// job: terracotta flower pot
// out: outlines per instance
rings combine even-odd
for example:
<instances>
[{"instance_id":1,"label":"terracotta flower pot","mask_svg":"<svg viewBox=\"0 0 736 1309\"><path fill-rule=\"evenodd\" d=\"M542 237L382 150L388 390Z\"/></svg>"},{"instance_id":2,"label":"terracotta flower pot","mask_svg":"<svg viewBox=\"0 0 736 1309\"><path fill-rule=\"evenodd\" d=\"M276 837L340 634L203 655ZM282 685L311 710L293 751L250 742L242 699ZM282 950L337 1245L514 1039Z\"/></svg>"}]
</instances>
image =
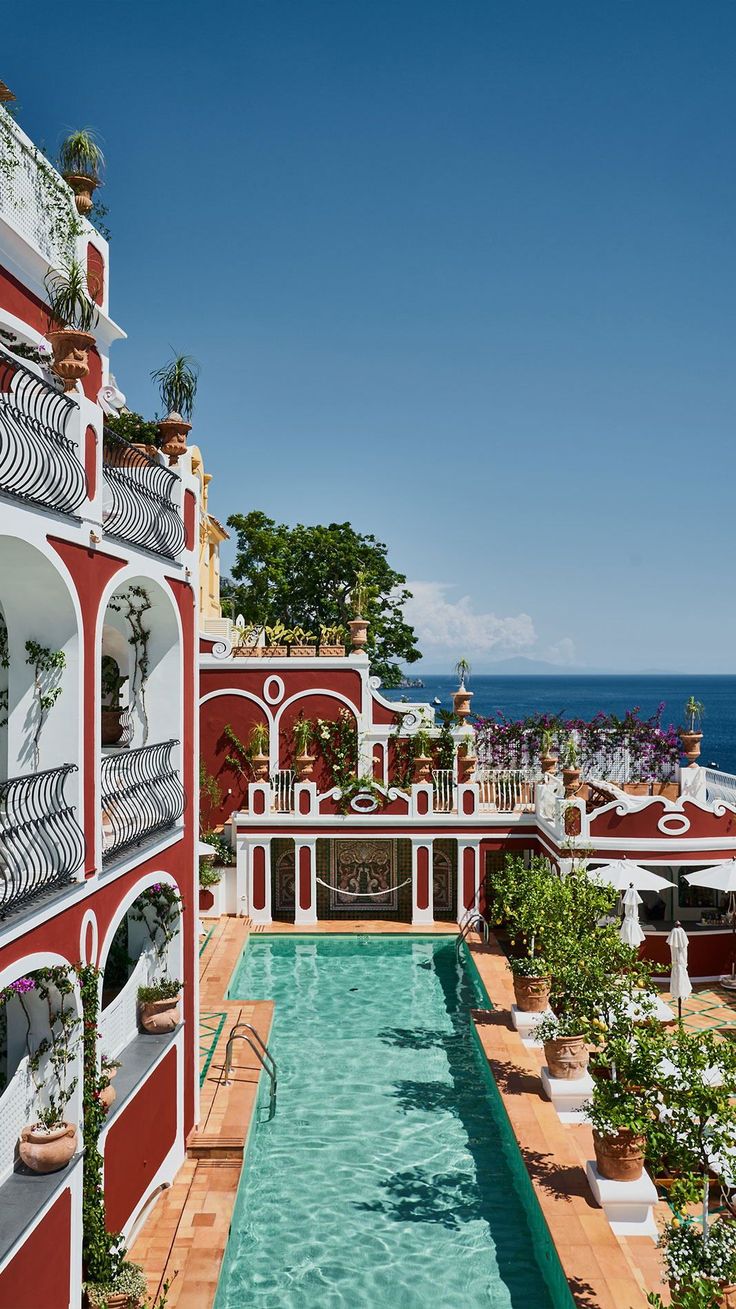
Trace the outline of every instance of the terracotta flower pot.
<instances>
[{"instance_id":1,"label":"terracotta flower pot","mask_svg":"<svg viewBox=\"0 0 736 1309\"><path fill-rule=\"evenodd\" d=\"M516 1003L519 1010L526 1013L542 1013L547 1009L548 1005L551 986L551 979L547 976L534 977L513 974L513 986Z\"/></svg>"},{"instance_id":2,"label":"terracotta flower pot","mask_svg":"<svg viewBox=\"0 0 736 1309\"><path fill-rule=\"evenodd\" d=\"M109 1083L100 1093L100 1101L107 1113L116 1099L116 1092L114 1087Z\"/></svg>"},{"instance_id":3,"label":"terracotta flower pot","mask_svg":"<svg viewBox=\"0 0 736 1309\"><path fill-rule=\"evenodd\" d=\"M125 711L124 709L103 708L101 712L101 737L102 745L113 745L120 741L123 734L124 728L122 717Z\"/></svg>"},{"instance_id":4,"label":"terracotta flower pot","mask_svg":"<svg viewBox=\"0 0 736 1309\"><path fill-rule=\"evenodd\" d=\"M140 1300L135 1297L130 1297L126 1292L107 1294L105 1301L106 1309L140 1309ZM89 1300L85 1296L85 1303L89 1306Z\"/></svg>"},{"instance_id":5,"label":"terracotta flower pot","mask_svg":"<svg viewBox=\"0 0 736 1309\"><path fill-rule=\"evenodd\" d=\"M595 1154L598 1170L603 1177L613 1181L629 1182L638 1180L643 1172L646 1142L645 1138L628 1129L619 1129L615 1135L602 1135L594 1130L593 1137Z\"/></svg>"},{"instance_id":6,"label":"terracotta flower pot","mask_svg":"<svg viewBox=\"0 0 736 1309\"><path fill-rule=\"evenodd\" d=\"M89 214L93 207L93 193L100 183L97 178L85 174L75 173L63 173L63 177L74 193L75 203L78 213L82 216Z\"/></svg>"},{"instance_id":7,"label":"terracotta flower pot","mask_svg":"<svg viewBox=\"0 0 736 1309\"><path fill-rule=\"evenodd\" d=\"M260 658L264 652L264 647L243 645L239 646L233 648L232 653L233 657L238 658Z\"/></svg>"},{"instance_id":8,"label":"terracotta flower pot","mask_svg":"<svg viewBox=\"0 0 736 1309\"><path fill-rule=\"evenodd\" d=\"M581 771L579 768L565 767L562 774L564 791L566 797L573 796L579 790L580 784Z\"/></svg>"},{"instance_id":9,"label":"terracotta flower pot","mask_svg":"<svg viewBox=\"0 0 736 1309\"><path fill-rule=\"evenodd\" d=\"M589 1056L584 1037L580 1036L559 1037L544 1043L544 1052L549 1072L552 1077L564 1080L575 1080L581 1078L587 1069L589 1060Z\"/></svg>"},{"instance_id":10,"label":"terracotta flower pot","mask_svg":"<svg viewBox=\"0 0 736 1309\"><path fill-rule=\"evenodd\" d=\"M282 658L286 657L288 653L288 649L286 645L265 646L262 651L262 656L267 657Z\"/></svg>"},{"instance_id":11,"label":"terracotta flower pot","mask_svg":"<svg viewBox=\"0 0 736 1309\"><path fill-rule=\"evenodd\" d=\"M345 653L345 645L319 645L319 653L320 657L344 657Z\"/></svg>"},{"instance_id":12,"label":"terracotta flower pot","mask_svg":"<svg viewBox=\"0 0 736 1309\"><path fill-rule=\"evenodd\" d=\"M298 781L306 781L312 776L316 756L308 753L296 755L295 760L296 772Z\"/></svg>"},{"instance_id":13,"label":"terracotta flower pot","mask_svg":"<svg viewBox=\"0 0 736 1309\"><path fill-rule=\"evenodd\" d=\"M175 465L178 461L179 457L187 451L187 435L191 429L191 424L187 423L179 414L172 412L165 419L158 423L158 428L161 438L161 448L169 457L169 465Z\"/></svg>"},{"instance_id":14,"label":"terracotta flower pot","mask_svg":"<svg viewBox=\"0 0 736 1309\"><path fill-rule=\"evenodd\" d=\"M544 774L553 774L556 772L558 760L556 755L551 754L542 754L540 758L541 769Z\"/></svg>"},{"instance_id":15,"label":"terracotta flower pot","mask_svg":"<svg viewBox=\"0 0 736 1309\"><path fill-rule=\"evenodd\" d=\"M474 693L466 690L464 687L457 690L453 695L453 705L455 715L461 719L467 718L470 713L470 701Z\"/></svg>"},{"instance_id":16,"label":"terracotta flower pot","mask_svg":"<svg viewBox=\"0 0 736 1309\"><path fill-rule=\"evenodd\" d=\"M682 747L682 752L687 759L689 764L694 764L701 752L702 732L687 731L683 729L678 732Z\"/></svg>"},{"instance_id":17,"label":"terracotta flower pot","mask_svg":"<svg viewBox=\"0 0 736 1309\"><path fill-rule=\"evenodd\" d=\"M264 781L268 779L269 763L269 756L264 754L255 754L251 757L251 761L254 777L255 781Z\"/></svg>"},{"instance_id":18,"label":"terracotta flower pot","mask_svg":"<svg viewBox=\"0 0 736 1309\"><path fill-rule=\"evenodd\" d=\"M77 1141L77 1127L65 1122L62 1126L50 1131L30 1125L23 1128L20 1135L19 1154L22 1161L28 1168L37 1173L44 1174L59 1171L67 1165L75 1153Z\"/></svg>"},{"instance_id":19,"label":"terracotta flower pot","mask_svg":"<svg viewBox=\"0 0 736 1309\"><path fill-rule=\"evenodd\" d=\"M303 657L307 658L316 656L316 646L312 645L292 645L290 648L290 657Z\"/></svg>"},{"instance_id":20,"label":"terracotta flower pot","mask_svg":"<svg viewBox=\"0 0 736 1309\"><path fill-rule=\"evenodd\" d=\"M171 999L162 999L150 1002L140 1002L140 1022L143 1029L147 1032L153 1034L164 1034L173 1030L180 1023L179 1002L179 997Z\"/></svg>"},{"instance_id":21,"label":"terracotta flower pot","mask_svg":"<svg viewBox=\"0 0 736 1309\"><path fill-rule=\"evenodd\" d=\"M349 621L348 625L351 635L352 648L356 651L362 651L367 643L367 633L368 625L367 621L359 617Z\"/></svg>"},{"instance_id":22,"label":"terracotta flower pot","mask_svg":"<svg viewBox=\"0 0 736 1309\"><path fill-rule=\"evenodd\" d=\"M720 1288L720 1304L723 1309L736 1309L736 1284L730 1284Z\"/></svg>"},{"instance_id":23,"label":"terracotta flower pot","mask_svg":"<svg viewBox=\"0 0 736 1309\"><path fill-rule=\"evenodd\" d=\"M459 755L458 759L459 781L464 784L472 781L474 776L477 760L476 755Z\"/></svg>"},{"instance_id":24,"label":"terracotta flower pot","mask_svg":"<svg viewBox=\"0 0 736 1309\"><path fill-rule=\"evenodd\" d=\"M77 381L87 376L89 372L88 351L94 347L95 339L93 334L66 327L56 330L50 330L45 334L52 348L54 358L53 371L63 380L65 392L73 390Z\"/></svg>"},{"instance_id":25,"label":"terracotta flower pot","mask_svg":"<svg viewBox=\"0 0 736 1309\"><path fill-rule=\"evenodd\" d=\"M413 778L414 782L428 782L431 778L431 768L432 760L430 756L418 755L414 758L413 767Z\"/></svg>"}]
</instances>

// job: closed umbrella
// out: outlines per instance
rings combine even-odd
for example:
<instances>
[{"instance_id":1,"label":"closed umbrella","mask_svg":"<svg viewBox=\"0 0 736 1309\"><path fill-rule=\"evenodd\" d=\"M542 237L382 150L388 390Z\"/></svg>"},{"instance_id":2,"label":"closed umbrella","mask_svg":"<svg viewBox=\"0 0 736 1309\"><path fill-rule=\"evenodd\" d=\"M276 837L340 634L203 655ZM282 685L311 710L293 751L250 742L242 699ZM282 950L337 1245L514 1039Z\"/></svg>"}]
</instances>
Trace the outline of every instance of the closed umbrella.
<instances>
[{"instance_id":1,"label":"closed umbrella","mask_svg":"<svg viewBox=\"0 0 736 1309\"><path fill-rule=\"evenodd\" d=\"M699 872L684 875L690 885L714 889L729 896L728 913L731 919L734 942L732 951L730 976L720 977L720 984L730 989L736 989L736 858L725 863L709 867Z\"/></svg>"},{"instance_id":2,"label":"closed umbrella","mask_svg":"<svg viewBox=\"0 0 736 1309\"><path fill-rule=\"evenodd\" d=\"M670 950L671 962L670 991L672 998L677 1000L678 1006L678 1020L682 1023L682 1001L692 993L692 986L687 968L688 948L688 937L678 921L666 939Z\"/></svg>"},{"instance_id":3,"label":"closed umbrella","mask_svg":"<svg viewBox=\"0 0 736 1309\"><path fill-rule=\"evenodd\" d=\"M651 891L672 890L672 884L669 880L651 871L632 861L621 859L587 870L590 877L601 881L621 892L632 886L638 891Z\"/></svg>"},{"instance_id":4,"label":"closed umbrella","mask_svg":"<svg viewBox=\"0 0 736 1309\"><path fill-rule=\"evenodd\" d=\"M622 941L633 948L637 948L646 937L639 922L638 912L641 898L632 883L626 891L623 897L624 915L619 934Z\"/></svg>"}]
</instances>

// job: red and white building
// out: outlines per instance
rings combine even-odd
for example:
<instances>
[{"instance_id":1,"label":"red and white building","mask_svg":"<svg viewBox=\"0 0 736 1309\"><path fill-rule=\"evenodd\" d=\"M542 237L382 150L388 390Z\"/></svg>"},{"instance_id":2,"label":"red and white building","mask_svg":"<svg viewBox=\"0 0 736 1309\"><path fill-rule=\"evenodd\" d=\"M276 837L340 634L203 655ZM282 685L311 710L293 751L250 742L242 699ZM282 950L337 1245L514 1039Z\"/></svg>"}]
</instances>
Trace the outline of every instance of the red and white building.
<instances>
[{"instance_id":1,"label":"red and white building","mask_svg":"<svg viewBox=\"0 0 736 1309\"><path fill-rule=\"evenodd\" d=\"M196 585L199 555L199 481L186 454L174 469L163 455L148 457L105 432L105 408L120 401L110 375L110 349L124 335L112 317L108 244L86 220L77 218L70 189L6 114L3 130L12 134L14 164L0 179L0 629L6 653L0 665L0 900L0 990L46 966L92 963L102 971L99 1051L121 1062L101 1142L109 1230L132 1234L160 1190L171 1182L184 1158L186 1137L197 1120L197 854ZM17 1135L33 1114L23 1019L17 1003L10 1001L0 1030L0 1304L19 1309L61 1309L81 1303L81 1046L75 1048L73 1071L79 1080L65 1116L78 1127L78 1151L65 1170L32 1176L17 1165ZM87 376L66 394L49 368L31 357L46 346L45 277L73 252L88 270L100 312ZM165 963L169 976L183 979L181 1024L161 1038L139 1033L136 1017L138 984L157 980L148 934L133 908L142 892L159 882L178 888L184 908ZM114 658L123 682L122 740L103 745L101 669L104 655ZM145 603L143 642L136 648L127 614L129 598ZM28 642L37 643L56 666L36 677ZM34 1045L45 1036L42 1006L32 1006Z\"/></svg>"}]
</instances>

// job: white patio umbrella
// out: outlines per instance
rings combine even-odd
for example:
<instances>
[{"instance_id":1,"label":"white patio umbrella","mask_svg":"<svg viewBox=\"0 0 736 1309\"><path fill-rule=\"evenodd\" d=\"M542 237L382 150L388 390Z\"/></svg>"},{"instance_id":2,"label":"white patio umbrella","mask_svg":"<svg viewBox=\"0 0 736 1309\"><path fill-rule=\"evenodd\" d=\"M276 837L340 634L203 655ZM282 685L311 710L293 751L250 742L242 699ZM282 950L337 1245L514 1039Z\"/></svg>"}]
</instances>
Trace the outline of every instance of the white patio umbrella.
<instances>
[{"instance_id":1,"label":"white patio umbrella","mask_svg":"<svg viewBox=\"0 0 736 1309\"><path fill-rule=\"evenodd\" d=\"M692 993L692 986L688 972L687 962L689 941L686 934L678 921L666 939L671 955L670 993L673 999L677 1000L678 1006L678 1021L682 1022L682 1001Z\"/></svg>"},{"instance_id":2,"label":"white patio umbrella","mask_svg":"<svg viewBox=\"0 0 736 1309\"><path fill-rule=\"evenodd\" d=\"M660 891L664 889L672 890L672 883L667 879L653 872L632 861L621 859L595 868L588 867L588 876L613 886L617 890L623 894L632 884L637 891Z\"/></svg>"},{"instance_id":3,"label":"white patio umbrella","mask_svg":"<svg viewBox=\"0 0 736 1309\"><path fill-rule=\"evenodd\" d=\"M624 915L619 933L621 940L631 947L636 948L644 941L645 935L641 927L638 914L641 898L632 883L626 891L623 897Z\"/></svg>"},{"instance_id":4,"label":"white patio umbrella","mask_svg":"<svg viewBox=\"0 0 736 1309\"><path fill-rule=\"evenodd\" d=\"M736 989L736 858L725 863L712 866L698 872L684 875L689 884L719 891L729 896L728 911L731 917L732 929L734 936L734 944L732 951L730 975L720 977L720 984L730 989Z\"/></svg>"}]
</instances>

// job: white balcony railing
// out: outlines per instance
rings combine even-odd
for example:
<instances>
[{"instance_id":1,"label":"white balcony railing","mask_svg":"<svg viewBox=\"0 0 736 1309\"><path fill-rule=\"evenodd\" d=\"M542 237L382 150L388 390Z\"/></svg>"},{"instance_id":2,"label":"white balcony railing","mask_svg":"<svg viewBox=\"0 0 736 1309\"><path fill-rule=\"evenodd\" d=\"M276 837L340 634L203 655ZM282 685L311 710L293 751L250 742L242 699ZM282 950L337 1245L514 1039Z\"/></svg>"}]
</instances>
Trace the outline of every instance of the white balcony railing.
<instances>
[{"instance_id":1,"label":"white balcony railing","mask_svg":"<svg viewBox=\"0 0 736 1309\"><path fill-rule=\"evenodd\" d=\"M276 770L271 779L272 799L272 812L290 813L294 812L294 791L295 775L293 770Z\"/></svg>"},{"instance_id":2,"label":"white balcony railing","mask_svg":"<svg viewBox=\"0 0 736 1309\"><path fill-rule=\"evenodd\" d=\"M34 1095L34 1089L28 1068L28 1057L24 1056L0 1098L0 1186L13 1171L15 1160L15 1152L21 1130L29 1123Z\"/></svg>"},{"instance_id":3,"label":"white balcony railing","mask_svg":"<svg viewBox=\"0 0 736 1309\"><path fill-rule=\"evenodd\" d=\"M56 268L73 253L75 240L80 224L71 190L51 164L36 148L7 111L0 106L0 216L52 265Z\"/></svg>"},{"instance_id":4,"label":"white balcony railing","mask_svg":"<svg viewBox=\"0 0 736 1309\"><path fill-rule=\"evenodd\" d=\"M736 806L736 775L704 767L706 794L706 802L723 801Z\"/></svg>"},{"instance_id":5,"label":"white balcony railing","mask_svg":"<svg viewBox=\"0 0 736 1309\"><path fill-rule=\"evenodd\" d=\"M484 809L493 809L499 812L512 812L517 809L529 809L534 806L535 794L535 770L530 768L506 769L478 768L474 779L479 785L479 808Z\"/></svg>"},{"instance_id":6,"label":"white balcony railing","mask_svg":"<svg viewBox=\"0 0 736 1309\"><path fill-rule=\"evenodd\" d=\"M432 773L432 778L434 793L434 808L435 812L449 813L453 811L454 805L454 773L452 769L435 769Z\"/></svg>"},{"instance_id":7,"label":"white balcony railing","mask_svg":"<svg viewBox=\"0 0 736 1309\"><path fill-rule=\"evenodd\" d=\"M128 980L120 992L101 1012L99 1020L100 1044L100 1052L113 1060L138 1034L138 1005L137 998L138 988L149 983L153 975L154 962L149 954L145 953L139 957Z\"/></svg>"}]
</instances>

